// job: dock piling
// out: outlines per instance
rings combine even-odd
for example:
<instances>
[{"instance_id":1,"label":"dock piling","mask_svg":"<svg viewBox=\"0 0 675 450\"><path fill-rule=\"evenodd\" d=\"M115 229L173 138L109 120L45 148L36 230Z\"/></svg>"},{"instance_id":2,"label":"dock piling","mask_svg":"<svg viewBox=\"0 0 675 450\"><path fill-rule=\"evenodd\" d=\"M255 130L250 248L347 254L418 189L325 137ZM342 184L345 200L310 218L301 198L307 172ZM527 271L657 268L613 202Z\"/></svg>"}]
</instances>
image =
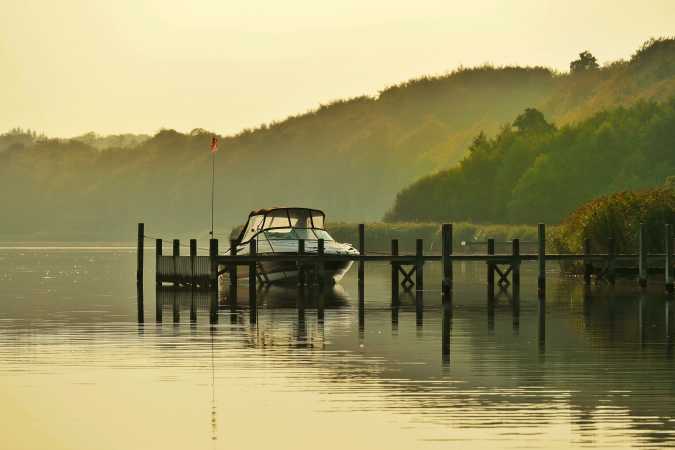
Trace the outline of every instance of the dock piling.
<instances>
[{"instance_id":1,"label":"dock piling","mask_svg":"<svg viewBox=\"0 0 675 450\"><path fill-rule=\"evenodd\" d=\"M671 224L665 224L665 265L664 269L665 277L665 288L667 293L672 294L674 290L673 280L672 275L672 264L673 242L673 237Z\"/></svg>"},{"instance_id":2,"label":"dock piling","mask_svg":"<svg viewBox=\"0 0 675 450\"><path fill-rule=\"evenodd\" d=\"M298 286L303 287L306 283L306 275L304 267L304 263L302 261L298 261L297 265L298 269ZM305 239L298 239L298 256L305 256Z\"/></svg>"},{"instance_id":3,"label":"dock piling","mask_svg":"<svg viewBox=\"0 0 675 450\"><path fill-rule=\"evenodd\" d=\"M423 243L423 239L416 239L416 258L415 265L416 263L415 278L415 282L416 292L421 293L424 289L424 272L423 268L424 264Z\"/></svg>"},{"instance_id":4,"label":"dock piling","mask_svg":"<svg viewBox=\"0 0 675 450\"><path fill-rule=\"evenodd\" d=\"M585 285L588 286L591 284L591 277L593 270L593 266L592 262L590 258L591 250L591 240L587 237L584 241L584 258L583 262L584 266L584 274L583 276Z\"/></svg>"},{"instance_id":5,"label":"dock piling","mask_svg":"<svg viewBox=\"0 0 675 450\"><path fill-rule=\"evenodd\" d=\"M644 223L641 223L639 229L639 262L638 260L639 268L639 286L644 289L647 285L647 258L646 235L646 228Z\"/></svg>"},{"instance_id":6,"label":"dock piling","mask_svg":"<svg viewBox=\"0 0 675 450\"><path fill-rule=\"evenodd\" d=\"M229 301L231 305L236 304L237 294L237 268L236 264L231 264L228 266L229 276ZM235 256L237 255L237 240L230 240L230 255Z\"/></svg>"},{"instance_id":7,"label":"dock piling","mask_svg":"<svg viewBox=\"0 0 675 450\"><path fill-rule=\"evenodd\" d=\"M607 274L607 278L610 285L614 286L616 281L616 242L614 238L608 238L608 253Z\"/></svg>"},{"instance_id":8,"label":"dock piling","mask_svg":"<svg viewBox=\"0 0 675 450\"><path fill-rule=\"evenodd\" d=\"M495 286L494 281L495 269L494 264L489 258L487 261L487 278L488 298L491 299L494 297L495 291ZM495 255L495 241L492 237L487 240L487 251L488 257Z\"/></svg>"},{"instance_id":9,"label":"dock piling","mask_svg":"<svg viewBox=\"0 0 675 450\"><path fill-rule=\"evenodd\" d=\"M218 239L213 238L209 240L209 253L211 268L211 273L209 282L210 284L210 288L213 289L218 290L218 284L217 263L215 259L218 255Z\"/></svg>"},{"instance_id":10,"label":"dock piling","mask_svg":"<svg viewBox=\"0 0 675 450\"><path fill-rule=\"evenodd\" d=\"M142 286L143 282L144 260L144 223L138 223L137 234L138 232L137 241L137 284Z\"/></svg>"},{"instance_id":11,"label":"dock piling","mask_svg":"<svg viewBox=\"0 0 675 450\"><path fill-rule=\"evenodd\" d=\"M257 292L256 263L253 261L249 263L249 306L251 310L251 315L252 323L256 322L255 321L254 310L258 309L257 308ZM254 257L257 253L257 243L255 239L251 239L249 245L249 254Z\"/></svg>"},{"instance_id":12,"label":"dock piling","mask_svg":"<svg viewBox=\"0 0 675 450\"><path fill-rule=\"evenodd\" d=\"M512 289L514 300L519 297L520 291L520 268L521 264L520 253L520 240L516 238L512 240L512 259L511 266L512 270L511 274L512 278Z\"/></svg>"},{"instance_id":13,"label":"dock piling","mask_svg":"<svg viewBox=\"0 0 675 450\"><path fill-rule=\"evenodd\" d=\"M317 254L319 258L319 262L316 265L316 269L315 269L317 281L320 289L322 289L326 281L325 278L324 263L322 259L324 255L325 251L325 243L324 239L318 239L317 244Z\"/></svg>"},{"instance_id":14,"label":"dock piling","mask_svg":"<svg viewBox=\"0 0 675 450\"><path fill-rule=\"evenodd\" d=\"M399 301L399 274L400 266L396 261L391 261L391 299L392 305L398 305ZM391 239L391 256L398 256L399 252L398 239Z\"/></svg>"},{"instance_id":15,"label":"dock piling","mask_svg":"<svg viewBox=\"0 0 675 450\"><path fill-rule=\"evenodd\" d=\"M365 243L365 224L358 224L358 250L361 256L366 254ZM358 279L359 289L363 289L364 279L364 262L359 260L358 269Z\"/></svg>"},{"instance_id":16,"label":"dock piling","mask_svg":"<svg viewBox=\"0 0 675 450\"><path fill-rule=\"evenodd\" d=\"M546 257L545 253L546 243L546 235L545 224L539 222L538 227L538 296L541 300L545 298L546 288L546 279L545 275L546 269Z\"/></svg>"},{"instance_id":17,"label":"dock piling","mask_svg":"<svg viewBox=\"0 0 675 450\"><path fill-rule=\"evenodd\" d=\"M443 302L451 300L451 295L453 287L453 269L451 257L453 250L453 229L452 224L442 224L442 267L443 271L442 292Z\"/></svg>"},{"instance_id":18,"label":"dock piling","mask_svg":"<svg viewBox=\"0 0 675 450\"><path fill-rule=\"evenodd\" d=\"M156 269L159 267L159 257L161 257L163 252L163 243L162 239L156 239L155 242L156 257L155 260L156 263L155 268L156 266L155 273L155 278L156 286L161 286L161 282L159 274L159 270Z\"/></svg>"}]
</instances>

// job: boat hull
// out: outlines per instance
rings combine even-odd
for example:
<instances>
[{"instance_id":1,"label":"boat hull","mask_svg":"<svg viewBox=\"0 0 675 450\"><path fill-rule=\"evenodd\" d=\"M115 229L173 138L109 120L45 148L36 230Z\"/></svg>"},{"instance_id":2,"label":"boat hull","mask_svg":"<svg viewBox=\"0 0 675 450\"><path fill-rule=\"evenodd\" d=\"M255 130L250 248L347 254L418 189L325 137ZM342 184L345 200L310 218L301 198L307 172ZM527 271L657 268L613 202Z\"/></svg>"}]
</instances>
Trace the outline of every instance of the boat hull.
<instances>
[{"instance_id":1,"label":"boat hull","mask_svg":"<svg viewBox=\"0 0 675 450\"><path fill-rule=\"evenodd\" d=\"M296 262L292 261L262 261L257 266L258 278L266 283L277 284L290 284L297 283L300 271ZM331 261L324 263L324 282L331 284L338 283L350 269L353 263L352 261ZM244 266L238 266L237 273L238 280L244 280L248 279L249 275L248 267ZM312 267L308 265L305 269L308 274L312 274ZM226 273L220 278L230 278ZM224 266L218 269L223 270ZM221 279L222 282L226 281Z\"/></svg>"}]
</instances>

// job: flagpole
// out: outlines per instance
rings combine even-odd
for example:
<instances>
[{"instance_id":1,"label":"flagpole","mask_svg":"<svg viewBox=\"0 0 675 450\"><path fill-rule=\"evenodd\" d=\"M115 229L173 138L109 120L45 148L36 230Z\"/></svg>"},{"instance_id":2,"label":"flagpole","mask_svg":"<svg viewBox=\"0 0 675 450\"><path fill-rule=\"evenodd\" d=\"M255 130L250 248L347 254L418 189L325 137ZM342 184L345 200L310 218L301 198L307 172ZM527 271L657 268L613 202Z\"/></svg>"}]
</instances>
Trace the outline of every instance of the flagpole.
<instances>
[{"instance_id":1,"label":"flagpole","mask_svg":"<svg viewBox=\"0 0 675 450\"><path fill-rule=\"evenodd\" d=\"M214 237L214 200L215 168L215 153L212 149L211 155L212 154L212 172L211 195L211 229L210 234L212 240Z\"/></svg>"}]
</instances>

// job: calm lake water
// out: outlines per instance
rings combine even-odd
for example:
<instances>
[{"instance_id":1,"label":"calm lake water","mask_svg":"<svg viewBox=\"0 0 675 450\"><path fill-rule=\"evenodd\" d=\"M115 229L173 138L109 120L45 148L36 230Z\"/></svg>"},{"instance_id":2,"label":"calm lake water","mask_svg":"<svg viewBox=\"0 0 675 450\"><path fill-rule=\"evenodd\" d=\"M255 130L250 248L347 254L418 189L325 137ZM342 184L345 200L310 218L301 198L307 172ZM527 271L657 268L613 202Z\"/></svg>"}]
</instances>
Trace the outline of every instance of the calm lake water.
<instances>
[{"instance_id":1,"label":"calm lake water","mask_svg":"<svg viewBox=\"0 0 675 450\"><path fill-rule=\"evenodd\" d=\"M154 290L152 256L145 275L144 324L138 324L134 250L121 248L4 248L0 249L0 439L2 449L311 449L576 448L662 447L675 445L675 375L673 359L672 305L662 293L662 280L654 280L643 295L631 281L613 288L597 285L586 291L579 280L562 278L552 266L546 304L537 301L534 266L524 265L520 302L501 295L490 307L486 295L484 264L456 264L453 308L441 307L439 269L434 263L426 269L424 303L416 306L414 297L402 294L400 308L390 307L388 265L369 264L366 269L365 310L359 313L354 269L338 287L324 294L324 321L318 320L317 298L310 293L298 297L296 289L272 288L261 294L256 324L252 322L243 284L237 305L222 305L216 325L209 325L208 296ZM195 301L197 323L190 321L190 302ZM443 357L444 336L450 355ZM157 299L162 322L157 322Z\"/></svg>"}]
</instances>

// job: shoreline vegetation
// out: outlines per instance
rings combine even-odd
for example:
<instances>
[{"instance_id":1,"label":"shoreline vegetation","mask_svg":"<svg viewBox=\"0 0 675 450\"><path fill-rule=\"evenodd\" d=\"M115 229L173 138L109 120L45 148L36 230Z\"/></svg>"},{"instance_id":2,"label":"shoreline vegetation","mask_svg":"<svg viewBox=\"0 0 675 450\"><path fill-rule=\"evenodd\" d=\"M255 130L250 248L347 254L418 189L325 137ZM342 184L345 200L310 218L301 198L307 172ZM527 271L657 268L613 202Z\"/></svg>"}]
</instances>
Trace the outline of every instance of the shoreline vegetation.
<instances>
[{"instance_id":1,"label":"shoreline vegetation","mask_svg":"<svg viewBox=\"0 0 675 450\"><path fill-rule=\"evenodd\" d=\"M556 223L585 200L618 191L648 188L662 183L664 176L674 172L675 125L675 68L675 38L650 39L628 59L599 66L590 53L584 51L565 74L542 67L465 67L441 76L425 76L385 88L377 95L335 101L309 112L221 138L216 160L216 229L227 230L244 219L251 209L278 205L315 207L326 211L330 221L355 223L381 221L388 210L386 221L411 222L528 223ZM128 240L135 222L144 222L159 236L187 236L194 230L203 230L209 214L211 160L208 145L214 133L197 127L188 134L165 128L152 136L136 135L99 136L92 133L70 139L56 139L19 129L0 135L0 177L8 188L0 191L3 214L0 237L39 236L39 240L104 238L108 240ZM402 194L393 208L397 192Z\"/></svg>"}]
</instances>

